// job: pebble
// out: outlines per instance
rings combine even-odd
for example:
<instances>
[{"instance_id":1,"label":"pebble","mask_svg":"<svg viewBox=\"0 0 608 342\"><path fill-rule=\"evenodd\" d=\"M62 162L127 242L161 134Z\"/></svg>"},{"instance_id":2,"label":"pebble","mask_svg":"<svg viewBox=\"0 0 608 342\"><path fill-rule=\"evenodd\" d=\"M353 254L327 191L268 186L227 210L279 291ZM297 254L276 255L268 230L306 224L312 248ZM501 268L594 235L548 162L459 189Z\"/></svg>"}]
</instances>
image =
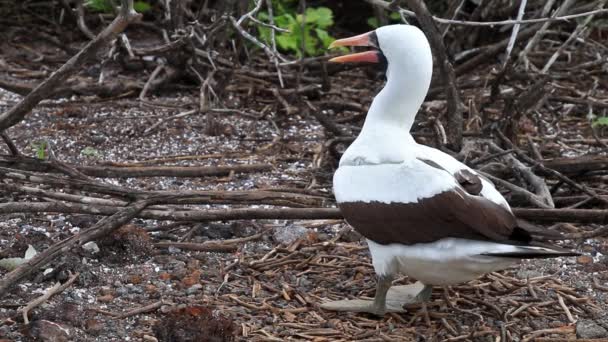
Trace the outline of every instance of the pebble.
<instances>
[{"instance_id":1,"label":"pebble","mask_svg":"<svg viewBox=\"0 0 608 342\"><path fill-rule=\"evenodd\" d=\"M203 285L199 284L195 284L193 285L187 289L187 293L190 294L194 294L198 292L203 289Z\"/></svg>"},{"instance_id":2,"label":"pebble","mask_svg":"<svg viewBox=\"0 0 608 342\"><path fill-rule=\"evenodd\" d=\"M90 241L81 246L84 250L93 254L97 253L101 250L100 249L96 243L92 241Z\"/></svg>"},{"instance_id":3,"label":"pebble","mask_svg":"<svg viewBox=\"0 0 608 342\"><path fill-rule=\"evenodd\" d=\"M274 229L273 237L276 242L283 244L288 245L292 243L297 240L305 237L308 231L308 229L298 225L292 224L284 226L279 226Z\"/></svg>"},{"instance_id":4,"label":"pebble","mask_svg":"<svg viewBox=\"0 0 608 342\"><path fill-rule=\"evenodd\" d=\"M604 328L592 320L586 319L582 319L577 322L576 329L576 333L577 337L583 339L604 338L608 337L608 331Z\"/></svg>"},{"instance_id":5,"label":"pebble","mask_svg":"<svg viewBox=\"0 0 608 342\"><path fill-rule=\"evenodd\" d=\"M129 290L125 287L120 287L116 289L116 295L118 296L122 296L128 294Z\"/></svg>"},{"instance_id":6,"label":"pebble","mask_svg":"<svg viewBox=\"0 0 608 342\"><path fill-rule=\"evenodd\" d=\"M29 335L33 337L35 340L46 341L61 342L65 342L69 341L70 335L69 330L61 325L57 323L46 320L36 320L28 325L29 331Z\"/></svg>"}]
</instances>

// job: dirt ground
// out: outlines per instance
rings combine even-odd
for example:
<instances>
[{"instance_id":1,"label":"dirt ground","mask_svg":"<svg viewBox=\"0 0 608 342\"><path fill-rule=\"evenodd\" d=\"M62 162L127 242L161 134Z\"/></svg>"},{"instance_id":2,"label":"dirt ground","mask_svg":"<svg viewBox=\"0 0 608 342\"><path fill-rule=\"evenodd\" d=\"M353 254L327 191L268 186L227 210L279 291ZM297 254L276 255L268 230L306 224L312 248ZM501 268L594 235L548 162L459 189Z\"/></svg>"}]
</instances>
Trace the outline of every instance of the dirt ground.
<instances>
[{"instance_id":1,"label":"dirt ground","mask_svg":"<svg viewBox=\"0 0 608 342\"><path fill-rule=\"evenodd\" d=\"M341 220L246 220L230 222L197 222L173 223L136 219L93 247L70 250L44 270L14 288L0 300L0 341L427 341L563 341L608 338L608 257L608 240L602 237L581 241L562 241L563 245L583 253L582 257L526 262L517 267L444 289L436 287L428 307L431 321L427 323L418 306L411 306L406 314L388 314L382 318L363 314L326 312L318 306L328 300L374 296L374 276L365 242ZM264 114L261 120L236 113L217 114L218 135L206 135L206 115L196 113L164 122L149 131L159 121L197 106L198 89L185 87L150 95L144 103L134 97L101 99L90 95L43 101L23 122L8 131L22 153L35 157L39 142L47 141L59 160L76 164L101 165L146 163L152 165L231 165L261 163L274 165L271 171L235 174L226 177L102 179L116 185L153 190L241 190L279 188L324 197L328 206L333 206L331 182L335 160L323 149L330 137L316 118L300 110L286 114L278 100L256 86L235 78L225 105L230 108L248 108ZM0 257L22 257L29 244L39 251L97 222L100 216L20 213L0 216ZM335 102L359 104L364 110L382 84L380 79L370 80L366 71L352 69L331 77L331 88L310 99L315 108L344 123L341 127L355 135L365 111L335 106ZM604 153L598 145L573 142L565 146L543 139L552 132L565 139L592 139L585 115L562 106L541 108L537 122L544 128L522 128L543 144L546 155L575 156L586 153ZM208 253L155 245L164 241L199 242L247 237L261 232L260 238L240 244L236 253ZM71 273L79 272L76 283L30 312L28 326L17 311L58 281L66 281ZM420 142L433 143L427 119L443 110L446 100L436 99L425 103L415 129ZM0 113L16 103L22 97L0 89ZM6 74L17 76L14 55L1 56ZM479 89L466 89L466 103L473 104L485 96ZM17 200L15 194L0 194L2 203ZM578 224L575 231L588 231L600 226ZM480 79L487 69L469 75L472 81ZM553 115L562 116L558 133ZM396 282L404 284L414 281L405 277ZM603 183L593 185L605 190ZM1 153L9 153L2 144Z\"/></svg>"}]
</instances>

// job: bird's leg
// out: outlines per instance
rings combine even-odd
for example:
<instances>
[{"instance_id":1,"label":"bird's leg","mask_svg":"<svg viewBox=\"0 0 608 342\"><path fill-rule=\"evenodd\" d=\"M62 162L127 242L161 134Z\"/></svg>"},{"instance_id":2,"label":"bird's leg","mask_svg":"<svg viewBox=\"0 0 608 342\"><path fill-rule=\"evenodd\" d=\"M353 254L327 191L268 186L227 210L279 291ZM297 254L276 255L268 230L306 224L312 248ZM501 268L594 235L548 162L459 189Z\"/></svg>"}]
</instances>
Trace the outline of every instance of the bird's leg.
<instances>
[{"instance_id":1,"label":"bird's leg","mask_svg":"<svg viewBox=\"0 0 608 342\"><path fill-rule=\"evenodd\" d=\"M379 276L377 278L376 291L373 304L372 305L369 312L379 316L385 315L386 311L386 301L387 293L392 284L393 277L389 275Z\"/></svg>"},{"instance_id":2,"label":"bird's leg","mask_svg":"<svg viewBox=\"0 0 608 342\"><path fill-rule=\"evenodd\" d=\"M393 312L403 312L402 305L396 305L392 302L391 305L387 305L387 294L392 284L393 276L378 276L376 286L376 292L373 300L365 299L341 300L323 303L321 307L327 310L353 312L363 312L370 313L375 315L382 316L388 311Z\"/></svg>"},{"instance_id":3,"label":"bird's leg","mask_svg":"<svg viewBox=\"0 0 608 342\"><path fill-rule=\"evenodd\" d=\"M432 293L433 286L431 285L424 285L424 287L416 297L416 299L420 301L421 302L426 302L430 300Z\"/></svg>"},{"instance_id":4,"label":"bird's leg","mask_svg":"<svg viewBox=\"0 0 608 342\"><path fill-rule=\"evenodd\" d=\"M424 287L420 293L416 296L416 299L420 301L422 306L421 310L425 320L427 326L431 327L431 323L429 314L427 306L427 302L430 300L432 293L433 286L429 285L424 285Z\"/></svg>"}]
</instances>

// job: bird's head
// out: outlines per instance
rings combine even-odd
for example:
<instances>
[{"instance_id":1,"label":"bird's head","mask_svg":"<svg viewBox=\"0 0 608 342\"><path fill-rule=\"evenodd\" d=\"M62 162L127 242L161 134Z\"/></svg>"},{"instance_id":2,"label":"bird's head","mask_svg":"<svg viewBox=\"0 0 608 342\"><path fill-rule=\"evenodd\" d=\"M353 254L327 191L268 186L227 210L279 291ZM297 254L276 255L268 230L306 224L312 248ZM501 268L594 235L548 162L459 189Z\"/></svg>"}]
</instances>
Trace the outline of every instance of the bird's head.
<instances>
[{"instance_id":1,"label":"bird's head","mask_svg":"<svg viewBox=\"0 0 608 342\"><path fill-rule=\"evenodd\" d=\"M430 47L427 39L423 32L415 26L398 24L394 25L383 26L373 31L348 38L338 39L332 43L328 48L352 46L362 46L371 47L372 50L340 56L330 59L330 62L337 62L341 63L354 62L362 62L386 64L387 71L396 70L412 73L432 74L432 56Z\"/></svg>"}]
</instances>

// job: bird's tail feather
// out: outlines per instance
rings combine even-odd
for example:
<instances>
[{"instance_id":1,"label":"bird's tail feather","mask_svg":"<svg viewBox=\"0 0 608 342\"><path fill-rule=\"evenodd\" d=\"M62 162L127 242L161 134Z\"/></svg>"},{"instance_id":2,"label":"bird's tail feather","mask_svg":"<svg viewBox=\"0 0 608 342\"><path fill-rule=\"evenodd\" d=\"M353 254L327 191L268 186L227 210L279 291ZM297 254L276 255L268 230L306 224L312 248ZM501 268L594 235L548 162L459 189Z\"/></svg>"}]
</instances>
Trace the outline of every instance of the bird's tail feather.
<instances>
[{"instance_id":1,"label":"bird's tail feather","mask_svg":"<svg viewBox=\"0 0 608 342\"><path fill-rule=\"evenodd\" d=\"M510 251L493 252L485 253L482 255L489 256L522 259L527 259L550 258L558 257L577 256L582 254L573 251L558 247L554 246L549 247L535 246L518 246L516 250Z\"/></svg>"}]
</instances>

